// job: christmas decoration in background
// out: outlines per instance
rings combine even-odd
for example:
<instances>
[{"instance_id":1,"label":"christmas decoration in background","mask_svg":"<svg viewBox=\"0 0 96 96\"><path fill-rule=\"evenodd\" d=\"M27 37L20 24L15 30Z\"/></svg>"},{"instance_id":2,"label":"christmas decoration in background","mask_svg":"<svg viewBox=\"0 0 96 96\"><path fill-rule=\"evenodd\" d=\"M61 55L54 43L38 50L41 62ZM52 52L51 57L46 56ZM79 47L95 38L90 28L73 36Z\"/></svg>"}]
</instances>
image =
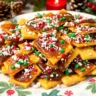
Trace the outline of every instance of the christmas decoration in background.
<instances>
[{"instance_id":1,"label":"christmas decoration in background","mask_svg":"<svg viewBox=\"0 0 96 96\"><path fill-rule=\"evenodd\" d=\"M70 5L70 10L75 11L85 12L91 14L96 15L96 0L71 0L69 1Z\"/></svg>"},{"instance_id":2,"label":"christmas decoration in background","mask_svg":"<svg viewBox=\"0 0 96 96\"><path fill-rule=\"evenodd\" d=\"M96 1L94 0L87 0L86 7L84 11L90 14L96 15Z\"/></svg>"},{"instance_id":3,"label":"christmas decoration in background","mask_svg":"<svg viewBox=\"0 0 96 96\"><path fill-rule=\"evenodd\" d=\"M85 7L86 4L86 0L70 0L70 10L75 11L83 11Z\"/></svg>"},{"instance_id":4,"label":"christmas decoration in background","mask_svg":"<svg viewBox=\"0 0 96 96\"><path fill-rule=\"evenodd\" d=\"M46 0L34 0L33 3L34 7L33 5L33 11L38 11L42 10L45 6L46 4Z\"/></svg>"},{"instance_id":5,"label":"christmas decoration in background","mask_svg":"<svg viewBox=\"0 0 96 96\"><path fill-rule=\"evenodd\" d=\"M2 21L12 17L14 13L14 15L20 14L23 8L26 4L26 1L28 0L0 0L0 21Z\"/></svg>"}]
</instances>

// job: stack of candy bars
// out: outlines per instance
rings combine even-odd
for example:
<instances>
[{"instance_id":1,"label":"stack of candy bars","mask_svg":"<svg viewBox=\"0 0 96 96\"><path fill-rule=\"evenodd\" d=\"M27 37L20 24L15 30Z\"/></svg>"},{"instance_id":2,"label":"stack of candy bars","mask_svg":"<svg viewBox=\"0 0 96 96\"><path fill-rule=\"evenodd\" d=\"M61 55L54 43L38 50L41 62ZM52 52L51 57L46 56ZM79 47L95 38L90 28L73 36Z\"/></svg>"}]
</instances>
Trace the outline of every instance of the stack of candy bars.
<instances>
[{"instance_id":1,"label":"stack of candy bars","mask_svg":"<svg viewBox=\"0 0 96 96\"><path fill-rule=\"evenodd\" d=\"M23 18L20 19L17 24L11 23L13 22L8 21L4 23L0 26L0 64L3 74L7 74L10 77L9 82L22 86L26 88L30 86L31 84L35 82L39 82L41 86L45 89L49 89L63 83L64 85L69 86L75 84L84 80L89 76L92 75L96 75L96 20L93 18L89 18L81 16L74 16L66 11L67 10L61 10L55 14L51 12L50 12L46 14L42 14L38 13L33 19L29 20L27 20Z\"/></svg>"}]
</instances>

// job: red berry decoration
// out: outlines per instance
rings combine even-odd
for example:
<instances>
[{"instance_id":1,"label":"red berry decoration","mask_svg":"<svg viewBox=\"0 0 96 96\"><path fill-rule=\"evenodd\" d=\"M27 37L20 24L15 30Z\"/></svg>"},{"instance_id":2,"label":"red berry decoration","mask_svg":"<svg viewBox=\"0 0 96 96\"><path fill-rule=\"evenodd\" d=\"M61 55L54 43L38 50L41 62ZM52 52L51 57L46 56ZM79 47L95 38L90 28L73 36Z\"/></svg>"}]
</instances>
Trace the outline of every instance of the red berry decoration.
<instances>
[{"instance_id":1,"label":"red berry decoration","mask_svg":"<svg viewBox=\"0 0 96 96\"><path fill-rule=\"evenodd\" d=\"M96 4L93 4L92 6L92 10L95 11L96 11Z\"/></svg>"},{"instance_id":2,"label":"red berry decoration","mask_svg":"<svg viewBox=\"0 0 96 96\"><path fill-rule=\"evenodd\" d=\"M8 90L6 91L8 92L6 92L8 96L12 96L15 92L14 90L10 89Z\"/></svg>"},{"instance_id":3,"label":"red berry decoration","mask_svg":"<svg viewBox=\"0 0 96 96\"><path fill-rule=\"evenodd\" d=\"M86 5L87 7L91 7L92 5L91 1L90 3L89 1Z\"/></svg>"}]
</instances>

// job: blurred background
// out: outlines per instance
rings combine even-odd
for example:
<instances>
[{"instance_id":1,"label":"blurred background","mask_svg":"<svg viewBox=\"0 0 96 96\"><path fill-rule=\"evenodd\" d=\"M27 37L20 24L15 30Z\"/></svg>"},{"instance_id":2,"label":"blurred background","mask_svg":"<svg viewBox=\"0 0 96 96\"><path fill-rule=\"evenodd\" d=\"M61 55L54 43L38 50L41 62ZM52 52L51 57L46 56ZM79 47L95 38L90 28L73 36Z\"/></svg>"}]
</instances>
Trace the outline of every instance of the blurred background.
<instances>
[{"instance_id":1,"label":"blurred background","mask_svg":"<svg viewBox=\"0 0 96 96\"><path fill-rule=\"evenodd\" d=\"M46 10L59 10L65 8L63 9L74 11L80 12L84 12L90 14L96 15L96 0L0 0L0 21L2 21L8 19L17 15L31 12Z\"/></svg>"}]
</instances>

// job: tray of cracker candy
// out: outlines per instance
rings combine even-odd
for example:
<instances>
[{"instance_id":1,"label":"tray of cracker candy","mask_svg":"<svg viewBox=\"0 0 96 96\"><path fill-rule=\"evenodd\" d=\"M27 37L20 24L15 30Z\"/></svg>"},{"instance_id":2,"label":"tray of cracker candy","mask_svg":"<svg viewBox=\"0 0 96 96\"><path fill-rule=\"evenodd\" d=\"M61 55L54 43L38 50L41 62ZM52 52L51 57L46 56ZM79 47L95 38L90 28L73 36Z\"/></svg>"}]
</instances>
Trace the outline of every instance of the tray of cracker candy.
<instances>
[{"instance_id":1,"label":"tray of cracker candy","mask_svg":"<svg viewBox=\"0 0 96 96\"><path fill-rule=\"evenodd\" d=\"M42 88L46 89L50 89L55 87L59 84L63 84L65 86L74 86L87 79L88 77L96 75L96 21L94 18L90 18L81 16L75 16L69 12L65 10L61 10L55 13L54 15L54 12L49 12L41 14L39 13L36 15L31 19L21 18L15 23L12 21L7 21L3 22L0 26L0 64L1 70L3 75L7 75L9 79L8 81L11 83L19 85L25 88L30 88L30 85L35 82L39 82Z\"/></svg>"}]
</instances>

